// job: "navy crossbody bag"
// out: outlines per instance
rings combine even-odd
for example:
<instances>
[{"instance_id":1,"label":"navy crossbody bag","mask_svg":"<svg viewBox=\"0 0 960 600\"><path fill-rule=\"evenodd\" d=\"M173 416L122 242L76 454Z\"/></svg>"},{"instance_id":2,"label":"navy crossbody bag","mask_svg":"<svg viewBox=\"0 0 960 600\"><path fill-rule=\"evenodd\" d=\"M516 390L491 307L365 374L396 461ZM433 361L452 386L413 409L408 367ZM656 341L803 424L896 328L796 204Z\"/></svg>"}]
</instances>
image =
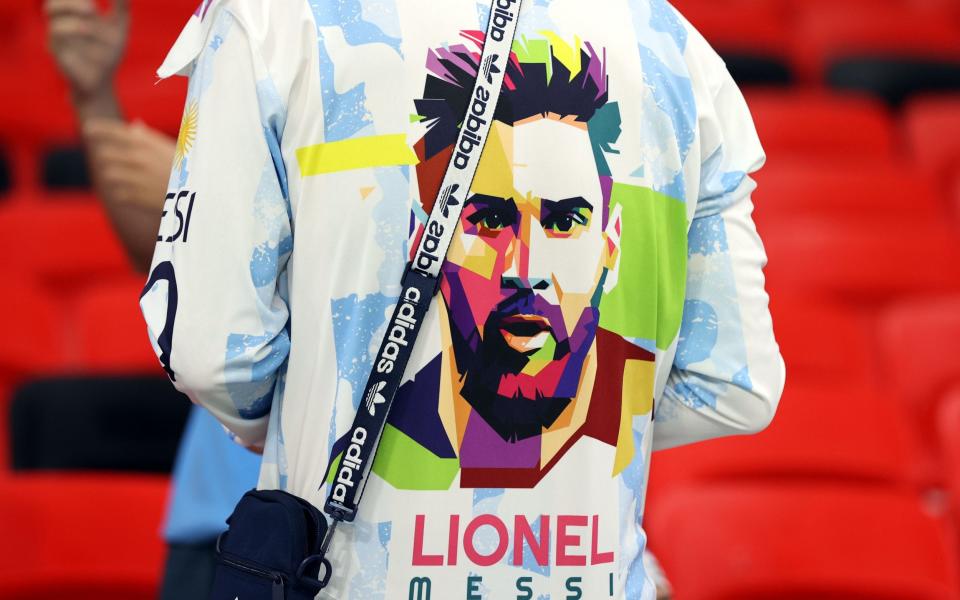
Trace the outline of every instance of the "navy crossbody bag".
<instances>
[{"instance_id":1,"label":"navy crossbody bag","mask_svg":"<svg viewBox=\"0 0 960 600\"><path fill-rule=\"evenodd\" d=\"M463 122L480 124L476 129L460 127L456 147L466 149L453 154L414 258L407 264L402 281L402 291L390 321L406 328L408 343L391 349L399 352L390 375L370 374L349 436L350 442L337 468L322 512L306 500L280 490L253 490L244 495L227 521L229 529L220 536L217 545L217 563L211 600L311 600L329 583L334 567L325 555L339 523L354 521L365 484L391 406L422 323L439 286L441 268L460 217L466 193L470 188L493 118L510 55L522 0L491 0L491 16L471 98L495 100L469 103ZM377 356L382 355L389 340L384 339Z\"/></svg>"}]
</instances>

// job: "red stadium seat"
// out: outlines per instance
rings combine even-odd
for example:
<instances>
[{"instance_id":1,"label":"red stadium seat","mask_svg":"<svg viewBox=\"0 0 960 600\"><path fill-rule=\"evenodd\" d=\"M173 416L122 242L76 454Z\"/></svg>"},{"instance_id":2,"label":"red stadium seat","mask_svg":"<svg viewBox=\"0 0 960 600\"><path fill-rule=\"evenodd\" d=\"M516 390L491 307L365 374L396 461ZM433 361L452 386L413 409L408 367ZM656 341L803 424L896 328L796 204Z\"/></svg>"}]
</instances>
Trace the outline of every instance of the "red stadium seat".
<instances>
[{"instance_id":1,"label":"red stadium seat","mask_svg":"<svg viewBox=\"0 0 960 600\"><path fill-rule=\"evenodd\" d=\"M10 445L10 435L8 425L10 409L10 393L15 384L27 377L61 369L65 364L62 310L46 292L26 278L8 277L0 298L0 330L4 331L0 339L0 473L7 468Z\"/></svg>"},{"instance_id":2,"label":"red stadium seat","mask_svg":"<svg viewBox=\"0 0 960 600\"><path fill-rule=\"evenodd\" d=\"M0 254L3 258L0 268L4 273L18 273L36 277L44 283L56 286L71 286L87 283L98 278L130 274L131 270L122 248L101 206L94 202L80 202L62 200L45 202L21 202L0 208Z\"/></svg>"},{"instance_id":3,"label":"red stadium seat","mask_svg":"<svg viewBox=\"0 0 960 600\"><path fill-rule=\"evenodd\" d=\"M732 482L727 484L674 489L647 510L645 522L652 548L674 586L678 600L954 600L956 596L956 558L942 520L930 514L915 494L876 486L857 486L838 484L777 484Z\"/></svg>"},{"instance_id":4,"label":"red stadium seat","mask_svg":"<svg viewBox=\"0 0 960 600\"><path fill-rule=\"evenodd\" d=\"M960 26L952 19L937 11L912 10L886 3L874 3L861 7L832 2L806 5L796 22L797 32L794 38L794 63L809 82L819 82L830 61L846 56L876 55L909 57L938 60L960 60Z\"/></svg>"},{"instance_id":5,"label":"red stadium seat","mask_svg":"<svg viewBox=\"0 0 960 600\"><path fill-rule=\"evenodd\" d=\"M864 216L902 219L907 210L911 222L941 220L948 212L940 196L920 173L893 160L859 161L845 162L838 157L834 160L797 160L773 161L756 174L758 187L754 195L755 202L763 209L756 214L760 228L766 220L775 221L796 217L814 217L855 224L863 220Z\"/></svg>"},{"instance_id":6,"label":"red stadium seat","mask_svg":"<svg viewBox=\"0 0 960 600\"><path fill-rule=\"evenodd\" d=\"M887 108L877 101L863 96L840 95L817 92L779 92L769 90L748 92L747 100L761 140L768 155L768 163L773 166L786 157L815 157L835 161L842 159L844 164L855 160L886 159L894 156L894 128L892 118Z\"/></svg>"},{"instance_id":7,"label":"red stadium seat","mask_svg":"<svg viewBox=\"0 0 960 600\"><path fill-rule=\"evenodd\" d=\"M786 294L780 295L774 289L770 302L775 334L788 370L791 389L795 384L820 383L827 381L843 381L848 384L858 385L874 379L877 371L870 318L861 311L819 302L811 302L804 298ZM842 359L835 353L827 350L831 346L842 348Z\"/></svg>"},{"instance_id":8,"label":"red stadium seat","mask_svg":"<svg viewBox=\"0 0 960 600\"><path fill-rule=\"evenodd\" d=\"M177 137L181 122L186 97L187 79L182 77L176 77L158 81L154 76L149 79L137 80L121 79L118 83L118 94L127 119L131 121L139 120L173 138Z\"/></svg>"},{"instance_id":9,"label":"red stadium seat","mask_svg":"<svg viewBox=\"0 0 960 600\"><path fill-rule=\"evenodd\" d=\"M903 400L908 411L924 426L927 433L932 433L931 425L935 410L935 402L953 382L960 381L960 294L941 297L905 299L886 309L878 316L877 337L883 373L886 381L899 399Z\"/></svg>"},{"instance_id":10,"label":"red stadium seat","mask_svg":"<svg viewBox=\"0 0 960 600\"><path fill-rule=\"evenodd\" d=\"M939 15L950 14L952 10L956 8L954 0L773 0L773 4L783 5L783 8L788 8L792 14L796 14L806 12L813 13L817 11L842 9L847 10L861 10L866 11L879 9L886 10L896 9L903 11L932 12ZM758 0L764 2L769 0Z\"/></svg>"},{"instance_id":11,"label":"red stadium seat","mask_svg":"<svg viewBox=\"0 0 960 600\"><path fill-rule=\"evenodd\" d=\"M914 223L902 218L865 217L853 224L848 219L798 218L765 219L760 228L769 259L765 272L769 287L781 294L787 293L835 298L846 302L879 303L906 293L954 291L960 289L960 241L954 228L946 220Z\"/></svg>"},{"instance_id":12,"label":"red stadium seat","mask_svg":"<svg viewBox=\"0 0 960 600\"><path fill-rule=\"evenodd\" d=\"M783 41L789 25L785 19L785 13L774 4L758 2L751 0L729 0L720 5L710 0L682 0L673 3L691 22L694 26L713 46L748 51L760 51L777 56L783 53Z\"/></svg>"},{"instance_id":13,"label":"red stadium seat","mask_svg":"<svg viewBox=\"0 0 960 600\"><path fill-rule=\"evenodd\" d=\"M957 230L960 230L960 169L958 169L953 182L949 189L951 215L953 218Z\"/></svg>"},{"instance_id":14,"label":"red stadium seat","mask_svg":"<svg viewBox=\"0 0 960 600\"><path fill-rule=\"evenodd\" d=\"M69 89L48 46L47 35L47 25L42 2L28 2L21 8L17 36L9 41L12 45L11 51L2 62L5 75L21 80L29 79L31 84L45 92L41 94L5 94L0 102L8 109L0 113L1 130L15 134L19 143L32 144L58 142L76 138L76 124L69 96ZM17 112L9 112L13 108Z\"/></svg>"},{"instance_id":15,"label":"red stadium seat","mask_svg":"<svg viewBox=\"0 0 960 600\"><path fill-rule=\"evenodd\" d=\"M935 13L939 15L956 13L957 6L955 0L731 0L722 4L737 9L752 9L759 6L765 9L774 10L788 18L794 18L800 14L818 11L842 9L847 10L874 10L878 9L889 10L893 9ZM696 17L702 10L709 10L716 4L716 0L676 0L671 3L686 14Z\"/></svg>"},{"instance_id":16,"label":"red stadium seat","mask_svg":"<svg viewBox=\"0 0 960 600\"><path fill-rule=\"evenodd\" d=\"M939 445L941 449L944 478L947 484L951 501L954 523L956 530L958 544L960 544L960 434L960 385L957 385L946 394L938 404L937 426Z\"/></svg>"},{"instance_id":17,"label":"red stadium seat","mask_svg":"<svg viewBox=\"0 0 960 600\"><path fill-rule=\"evenodd\" d=\"M60 308L46 292L26 278L8 277L0 298L0 330L4 331L0 339L0 472L7 467L10 444L8 421L10 409L10 392L15 384L27 377L62 368L65 362L63 324Z\"/></svg>"},{"instance_id":18,"label":"red stadium seat","mask_svg":"<svg viewBox=\"0 0 960 600\"><path fill-rule=\"evenodd\" d=\"M0 376L0 473L4 472L10 466L11 434L9 426L11 391L12 386L9 382L6 377Z\"/></svg>"},{"instance_id":19,"label":"red stadium seat","mask_svg":"<svg viewBox=\"0 0 960 600\"><path fill-rule=\"evenodd\" d=\"M911 485L921 482L923 474L916 471L917 448L900 407L877 388L848 386L837 380L815 386L788 384L772 423L765 431L753 436L735 436L657 452L652 459L649 490L652 499L690 482L748 480L782 480L815 481L825 479Z\"/></svg>"},{"instance_id":20,"label":"red stadium seat","mask_svg":"<svg viewBox=\"0 0 960 600\"><path fill-rule=\"evenodd\" d=\"M52 473L44 475L21 475L0 477L0 540L0 600L51 600L65 598L76 600L125 600L156 597L165 549L159 533L168 491L168 479L160 477L124 475L75 475Z\"/></svg>"},{"instance_id":21,"label":"red stadium seat","mask_svg":"<svg viewBox=\"0 0 960 600\"><path fill-rule=\"evenodd\" d=\"M144 278L134 278L130 280L100 285L83 292L79 298L75 307L76 331L76 340L78 351L78 367L86 372L125 373L161 372L157 359L151 347L138 303L140 293L144 282Z\"/></svg>"},{"instance_id":22,"label":"red stadium seat","mask_svg":"<svg viewBox=\"0 0 960 600\"><path fill-rule=\"evenodd\" d=\"M912 101L905 107L904 124L907 146L911 155L925 174L934 179L939 183L949 183L950 176L960 171L960 95L946 95L923 97Z\"/></svg>"},{"instance_id":23,"label":"red stadium seat","mask_svg":"<svg viewBox=\"0 0 960 600\"><path fill-rule=\"evenodd\" d=\"M783 85L791 83L793 78L789 63L789 53L783 41L789 34L789 23L784 12L775 4L758 2L754 0L728 0L722 3L709 0L686 0L674 3L678 8L724 59L728 69L740 85Z\"/></svg>"},{"instance_id":24,"label":"red stadium seat","mask_svg":"<svg viewBox=\"0 0 960 600\"><path fill-rule=\"evenodd\" d=\"M130 38L131 42L124 60L125 66L151 73L155 72L187 23L202 1L186 0L141 0L131 4Z\"/></svg>"},{"instance_id":25,"label":"red stadium seat","mask_svg":"<svg viewBox=\"0 0 960 600\"><path fill-rule=\"evenodd\" d=\"M22 2L15 0L5 0L0 3L0 35L0 47L3 55L7 55L14 49L16 41L15 36L22 22L24 12L29 8L29 3Z\"/></svg>"},{"instance_id":26,"label":"red stadium seat","mask_svg":"<svg viewBox=\"0 0 960 600\"><path fill-rule=\"evenodd\" d=\"M0 342L0 378L10 383L23 377L61 368L64 360L63 324L60 306L46 292L26 278L8 277L4 285L4 293L0 295L0 329L4 330Z\"/></svg>"},{"instance_id":27,"label":"red stadium seat","mask_svg":"<svg viewBox=\"0 0 960 600\"><path fill-rule=\"evenodd\" d=\"M177 77L158 82L156 71L193 13L200 4L199 0L143 0L131 5L131 15L130 44L117 78L117 91L126 116L129 120L139 119L173 137L178 133L186 96L187 78Z\"/></svg>"}]
</instances>

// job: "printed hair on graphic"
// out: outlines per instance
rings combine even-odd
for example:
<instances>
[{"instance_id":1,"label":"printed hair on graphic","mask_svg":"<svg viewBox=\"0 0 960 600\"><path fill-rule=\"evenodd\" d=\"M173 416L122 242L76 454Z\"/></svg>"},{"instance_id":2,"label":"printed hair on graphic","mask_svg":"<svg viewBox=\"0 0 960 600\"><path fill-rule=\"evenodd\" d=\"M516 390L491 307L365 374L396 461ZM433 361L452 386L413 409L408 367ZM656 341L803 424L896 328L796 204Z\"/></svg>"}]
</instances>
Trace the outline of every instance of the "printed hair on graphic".
<instances>
[{"instance_id":1,"label":"printed hair on graphic","mask_svg":"<svg viewBox=\"0 0 960 600\"><path fill-rule=\"evenodd\" d=\"M514 42L502 92L495 111L495 120L511 125L533 116L554 113L564 117L573 117L587 125L599 175L608 178L611 174L604 153L616 153L612 146L620 136L621 120L617 103L608 103L608 81L605 50L598 51L589 43L576 39L571 44L550 33L545 33L545 39L529 39L524 36ZM460 44L430 50L427 60L428 73L422 98L415 100L416 113L428 128L421 147L422 159L428 161L448 149L455 143L460 123L467 109L478 70L485 34L478 31L465 31L460 34L473 48Z\"/></svg>"}]
</instances>

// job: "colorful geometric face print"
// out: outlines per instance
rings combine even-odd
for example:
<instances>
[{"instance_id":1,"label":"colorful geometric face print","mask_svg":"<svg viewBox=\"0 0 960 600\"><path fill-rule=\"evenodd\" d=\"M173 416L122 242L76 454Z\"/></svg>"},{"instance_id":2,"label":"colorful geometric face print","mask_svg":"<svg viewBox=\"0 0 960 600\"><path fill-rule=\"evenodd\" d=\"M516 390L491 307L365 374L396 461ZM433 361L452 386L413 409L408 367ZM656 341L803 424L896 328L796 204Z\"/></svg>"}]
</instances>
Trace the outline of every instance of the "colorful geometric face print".
<instances>
[{"instance_id":1,"label":"colorful geometric face print","mask_svg":"<svg viewBox=\"0 0 960 600\"><path fill-rule=\"evenodd\" d=\"M571 44L548 32L543 39L520 38L515 44L489 136L442 273L441 294L441 354L398 392L374 470L397 488L446 489L459 471L462 487L532 487L585 435L617 447L622 437L625 455L608 467L612 477L634 455L629 425L636 410L623 410L624 382L631 381L627 397L645 397L642 408L649 412L652 392L653 354L600 327L601 300L616 277L621 250L622 209L611 205L613 181L606 158L620 134L619 107L609 101L604 52L578 40ZM423 214L429 213L456 142L456 132L472 98L468 96L478 67L483 33L463 32L466 43L429 51L423 97L414 102L426 132L415 147ZM435 476L412 476L404 458L415 461ZM421 223L413 230L414 238L422 233Z\"/></svg>"}]
</instances>

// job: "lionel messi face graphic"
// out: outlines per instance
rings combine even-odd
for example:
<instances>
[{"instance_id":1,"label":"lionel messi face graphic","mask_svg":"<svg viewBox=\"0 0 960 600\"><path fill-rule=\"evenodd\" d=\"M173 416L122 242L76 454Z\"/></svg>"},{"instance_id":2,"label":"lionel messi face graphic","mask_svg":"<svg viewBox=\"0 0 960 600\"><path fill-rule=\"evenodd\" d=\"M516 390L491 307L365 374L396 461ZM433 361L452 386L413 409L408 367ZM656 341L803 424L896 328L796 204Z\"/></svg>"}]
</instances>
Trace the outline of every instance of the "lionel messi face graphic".
<instances>
[{"instance_id":1,"label":"lionel messi face graphic","mask_svg":"<svg viewBox=\"0 0 960 600\"><path fill-rule=\"evenodd\" d=\"M506 442L535 437L551 427L578 395L584 367L599 326L599 302L606 273L614 266L617 249L615 238L604 233L605 200L586 125L570 117L550 114L531 117L511 125L495 121L443 270L444 280L441 289L450 321L450 334L457 367L463 378L462 396Z\"/></svg>"},{"instance_id":2,"label":"lionel messi face graphic","mask_svg":"<svg viewBox=\"0 0 960 600\"><path fill-rule=\"evenodd\" d=\"M617 104L608 102L604 55L587 43L554 48L553 41L535 56L519 42L511 59L484 149L442 272L444 350L453 407L439 406L450 439L456 442L462 468L542 466L557 454L585 422L597 371L596 348L600 299L617 265L621 224L618 210L609 211L612 178L605 158L619 134L620 118ZM416 169L425 210L429 210L452 151L458 128L469 101L483 35L464 31L464 37L477 48L455 45L430 51L424 97L414 103L427 131L415 148L421 160Z\"/></svg>"}]
</instances>

